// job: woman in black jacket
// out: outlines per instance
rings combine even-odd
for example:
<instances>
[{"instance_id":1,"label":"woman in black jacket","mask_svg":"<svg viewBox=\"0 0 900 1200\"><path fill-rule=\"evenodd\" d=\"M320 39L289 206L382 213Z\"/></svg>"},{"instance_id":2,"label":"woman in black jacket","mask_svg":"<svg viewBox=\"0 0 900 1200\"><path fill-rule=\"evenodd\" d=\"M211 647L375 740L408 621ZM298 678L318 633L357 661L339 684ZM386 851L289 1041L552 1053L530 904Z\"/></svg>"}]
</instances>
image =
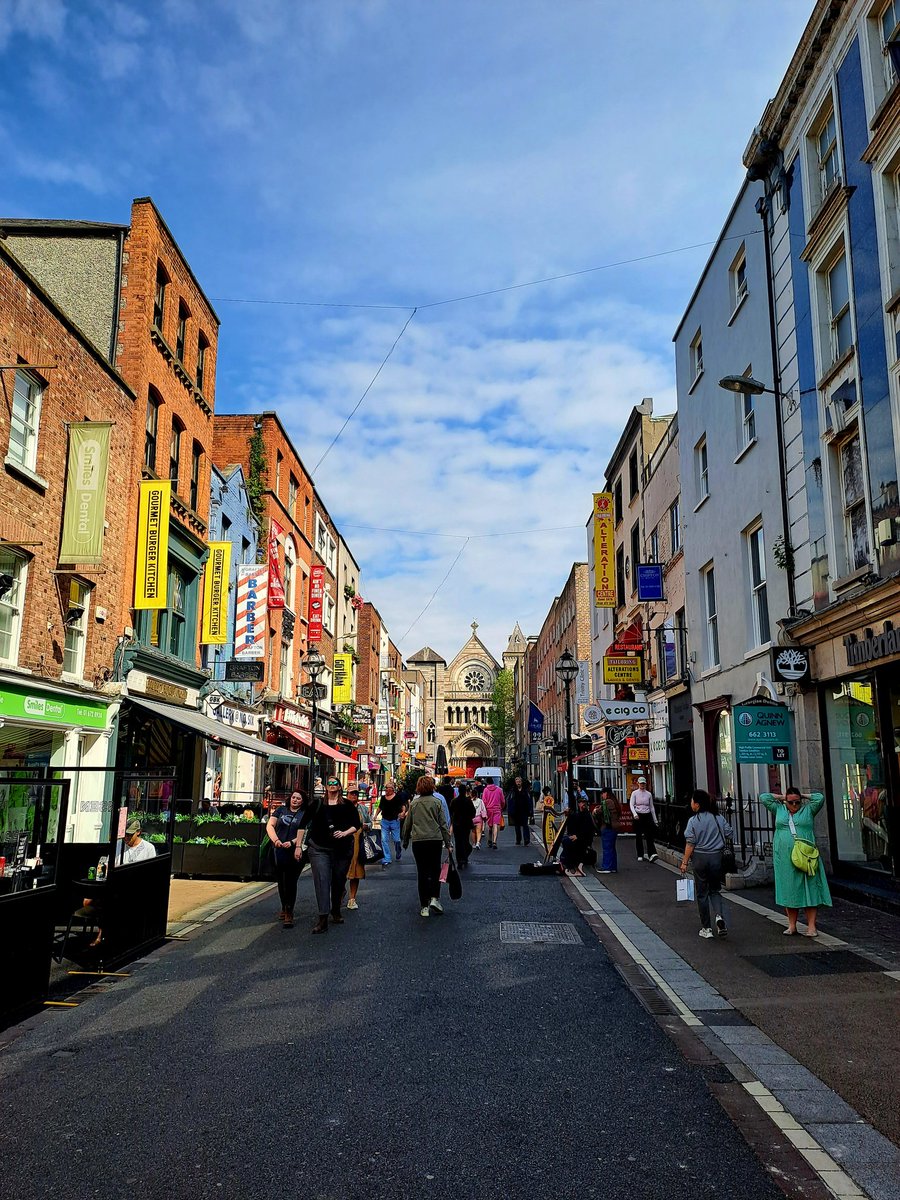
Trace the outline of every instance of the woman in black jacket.
<instances>
[{"instance_id":1,"label":"woman in black jacket","mask_svg":"<svg viewBox=\"0 0 900 1200\"><path fill-rule=\"evenodd\" d=\"M456 858L459 869L466 867L472 850L471 837L476 809L468 785L461 783L459 787L458 794L450 803L451 820L456 849Z\"/></svg>"},{"instance_id":2,"label":"woman in black jacket","mask_svg":"<svg viewBox=\"0 0 900 1200\"><path fill-rule=\"evenodd\" d=\"M560 861L565 873L576 876L584 876L582 865L593 842L597 830L586 798L579 801L577 808L573 814L567 816L566 828Z\"/></svg>"}]
</instances>

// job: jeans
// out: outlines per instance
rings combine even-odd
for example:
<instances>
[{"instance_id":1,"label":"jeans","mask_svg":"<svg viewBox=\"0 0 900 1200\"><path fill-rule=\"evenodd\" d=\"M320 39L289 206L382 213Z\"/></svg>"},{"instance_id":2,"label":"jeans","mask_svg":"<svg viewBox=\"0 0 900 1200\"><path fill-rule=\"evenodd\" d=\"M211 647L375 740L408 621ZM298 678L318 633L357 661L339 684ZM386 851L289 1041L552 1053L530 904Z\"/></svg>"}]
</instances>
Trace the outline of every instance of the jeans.
<instances>
[{"instance_id":1,"label":"jeans","mask_svg":"<svg viewBox=\"0 0 900 1200\"><path fill-rule=\"evenodd\" d=\"M637 856L641 858L644 854L644 838L646 841L646 856L650 857L656 854L654 839L655 825L651 813L641 813L634 819L634 826Z\"/></svg>"},{"instance_id":2,"label":"jeans","mask_svg":"<svg viewBox=\"0 0 900 1200\"><path fill-rule=\"evenodd\" d=\"M527 817L523 817L521 821L517 818L515 825L516 844L522 843L527 847L530 843L530 831Z\"/></svg>"},{"instance_id":3,"label":"jeans","mask_svg":"<svg viewBox=\"0 0 900 1200\"><path fill-rule=\"evenodd\" d=\"M383 857L384 862L390 864L392 860L392 847L396 848L396 854L398 862L401 854L401 824L399 819L389 820L382 818L381 825L381 837Z\"/></svg>"},{"instance_id":4,"label":"jeans","mask_svg":"<svg viewBox=\"0 0 900 1200\"><path fill-rule=\"evenodd\" d=\"M601 870L614 872L617 871L617 856L616 849L617 831L606 825L601 831L602 857Z\"/></svg>"},{"instance_id":5,"label":"jeans","mask_svg":"<svg viewBox=\"0 0 900 1200\"><path fill-rule=\"evenodd\" d=\"M295 860L292 851L290 857L280 862L276 852L275 872L279 896L283 910L293 912L296 901L298 881L301 870L301 864Z\"/></svg>"},{"instance_id":6,"label":"jeans","mask_svg":"<svg viewBox=\"0 0 900 1200\"><path fill-rule=\"evenodd\" d=\"M352 855L344 853L338 854L332 849L323 848L313 843L309 843L308 850L318 908L319 917L324 917L331 913L340 912L341 903Z\"/></svg>"},{"instance_id":7,"label":"jeans","mask_svg":"<svg viewBox=\"0 0 900 1200\"><path fill-rule=\"evenodd\" d=\"M426 907L432 898L437 899L440 894L440 874L443 842L439 840L422 840L412 842L412 849L417 868L419 898L421 907Z\"/></svg>"},{"instance_id":8,"label":"jeans","mask_svg":"<svg viewBox=\"0 0 900 1200\"><path fill-rule=\"evenodd\" d=\"M696 899L702 928L712 929L711 912L717 917L724 919L723 902L721 892L721 886L723 878L722 861L722 852L703 853L694 851L689 862L694 874Z\"/></svg>"}]
</instances>

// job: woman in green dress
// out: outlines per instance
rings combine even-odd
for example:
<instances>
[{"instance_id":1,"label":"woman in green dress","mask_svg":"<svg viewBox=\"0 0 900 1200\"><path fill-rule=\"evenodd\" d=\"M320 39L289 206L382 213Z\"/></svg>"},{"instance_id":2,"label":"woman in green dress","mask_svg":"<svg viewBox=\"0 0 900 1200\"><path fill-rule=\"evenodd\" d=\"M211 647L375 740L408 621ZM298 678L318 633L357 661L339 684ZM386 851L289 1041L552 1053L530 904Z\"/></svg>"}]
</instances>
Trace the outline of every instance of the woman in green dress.
<instances>
[{"instance_id":1,"label":"woman in green dress","mask_svg":"<svg viewBox=\"0 0 900 1200\"><path fill-rule=\"evenodd\" d=\"M816 925L818 906L831 906L831 898L821 859L818 863L815 875L811 877L795 867L791 861L794 839L790 826L792 819L798 839L815 843L814 818L824 804L824 795L817 792L810 793L808 802L804 802L799 789L789 786L783 799L770 793L761 793L760 800L775 816L775 831L773 849L776 903L785 907L788 923L784 935L798 935L797 922L800 908L806 908L807 926L806 937L818 937Z\"/></svg>"}]
</instances>

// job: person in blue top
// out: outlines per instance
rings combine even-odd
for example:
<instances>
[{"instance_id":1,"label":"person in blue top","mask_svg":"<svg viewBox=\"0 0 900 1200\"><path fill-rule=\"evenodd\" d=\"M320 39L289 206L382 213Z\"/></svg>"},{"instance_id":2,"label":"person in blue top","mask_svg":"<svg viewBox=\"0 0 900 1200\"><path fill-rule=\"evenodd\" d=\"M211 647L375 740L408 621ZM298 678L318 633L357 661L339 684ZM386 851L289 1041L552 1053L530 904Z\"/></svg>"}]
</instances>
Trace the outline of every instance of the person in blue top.
<instances>
[{"instance_id":1,"label":"person in blue top","mask_svg":"<svg viewBox=\"0 0 900 1200\"><path fill-rule=\"evenodd\" d=\"M727 838L734 838L733 830L727 820L716 812L715 802L704 789L693 790L691 801L692 816L685 827L685 849L680 867L682 874L686 873L688 865L692 866L701 927L698 934L702 938L727 935L721 888L724 877L723 858ZM713 927L712 915L714 915L715 933Z\"/></svg>"},{"instance_id":2,"label":"person in blue top","mask_svg":"<svg viewBox=\"0 0 900 1200\"><path fill-rule=\"evenodd\" d=\"M773 859L776 903L785 907L788 923L784 935L798 935L797 922L800 908L806 908L807 924L806 937L818 937L816 925L818 906L831 906L831 897L821 860L818 863L816 873L811 877L793 865L791 858L795 838L815 844L814 819L824 804L823 793L812 792L806 802L797 787L788 787L783 798L767 793L759 794L764 806L775 814L775 832L773 846Z\"/></svg>"}]
</instances>

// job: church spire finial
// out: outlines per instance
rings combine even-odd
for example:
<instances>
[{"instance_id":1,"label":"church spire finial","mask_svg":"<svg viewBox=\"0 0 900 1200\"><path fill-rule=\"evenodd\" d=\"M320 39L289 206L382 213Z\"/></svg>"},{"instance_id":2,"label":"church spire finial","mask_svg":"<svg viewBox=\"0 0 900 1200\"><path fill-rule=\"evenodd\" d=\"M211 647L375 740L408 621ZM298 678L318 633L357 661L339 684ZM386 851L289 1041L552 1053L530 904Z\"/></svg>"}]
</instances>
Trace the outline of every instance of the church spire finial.
<instances>
[{"instance_id":1,"label":"church spire finial","mask_svg":"<svg viewBox=\"0 0 900 1200\"><path fill-rule=\"evenodd\" d=\"M474 620L471 624L471 627L474 635L476 633L478 626L478 622Z\"/></svg>"}]
</instances>

